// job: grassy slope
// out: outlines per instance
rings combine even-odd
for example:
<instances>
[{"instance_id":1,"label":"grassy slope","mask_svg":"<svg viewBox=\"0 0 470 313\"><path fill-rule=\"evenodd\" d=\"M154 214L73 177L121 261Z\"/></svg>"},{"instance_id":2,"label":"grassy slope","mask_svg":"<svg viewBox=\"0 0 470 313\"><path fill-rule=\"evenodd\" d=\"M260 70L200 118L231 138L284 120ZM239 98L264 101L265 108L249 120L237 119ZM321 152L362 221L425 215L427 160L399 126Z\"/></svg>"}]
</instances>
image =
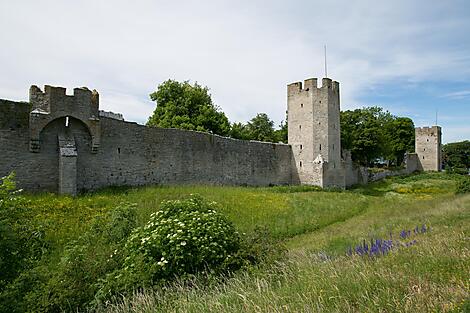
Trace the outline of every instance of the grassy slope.
<instances>
[{"instance_id":1,"label":"grassy slope","mask_svg":"<svg viewBox=\"0 0 470 313\"><path fill-rule=\"evenodd\" d=\"M308 190L308 188L257 188L189 186L179 187L153 187L107 190L73 199L51 195L30 196L33 208L30 218L43 225L49 240L57 249L50 262L53 267L64 244L77 237L93 216L101 213L120 202L137 203L139 222L143 224L163 199L181 198L191 193L198 193L221 204L222 209L241 231L249 232L257 225L266 225L275 237L285 239L289 250L289 258L275 268L239 274L223 283L198 289L196 281L191 289L179 285L169 291L140 295L127 300L138 311L188 311L192 312L211 311L288 312L311 311L387 311L451 311L469 294L469 239L470 196L454 196L455 180L443 174L425 174L405 178L395 178L363 188L345 192L291 192ZM389 232L396 234L402 229L410 229L424 223L431 225L432 231L419 237L416 245L392 253L376 260L344 256L346 248L364 238L388 236ZM125 304L118 308L125 312Z\"/></svg>"}]
</instances>

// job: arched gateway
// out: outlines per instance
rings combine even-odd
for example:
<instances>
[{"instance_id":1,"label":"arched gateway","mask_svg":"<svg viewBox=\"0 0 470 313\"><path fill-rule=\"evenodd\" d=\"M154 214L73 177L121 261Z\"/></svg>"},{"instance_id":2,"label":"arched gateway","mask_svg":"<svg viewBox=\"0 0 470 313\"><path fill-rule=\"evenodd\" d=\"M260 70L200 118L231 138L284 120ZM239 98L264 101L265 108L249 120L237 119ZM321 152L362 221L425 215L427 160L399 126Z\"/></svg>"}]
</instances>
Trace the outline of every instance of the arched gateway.
<instances>
[{"instance_id":1,"label":"arched gateway","mask_svg":"<svg viewBox=\"0 0 470 313\"><path fill-rule=\"evenodd\" d=\"M86 88L74 88L74 95L66 95L66 88L46 86L43 93L37 86L31 86L30 91L30 98L31 110L29 119L30 141L30 153L41 153L41 142L48 142L44 149L55 149L58 158L50 158L52 167L58 166L58 177L50 177L50 184L55 186L59 193L76 195L77 191L77 172L86 165L80 162L79 153L97 153L100 142L99 97L97 91L91 91ZM55 151L47 151L51 154Z\"/></svg>"}]
</instances>

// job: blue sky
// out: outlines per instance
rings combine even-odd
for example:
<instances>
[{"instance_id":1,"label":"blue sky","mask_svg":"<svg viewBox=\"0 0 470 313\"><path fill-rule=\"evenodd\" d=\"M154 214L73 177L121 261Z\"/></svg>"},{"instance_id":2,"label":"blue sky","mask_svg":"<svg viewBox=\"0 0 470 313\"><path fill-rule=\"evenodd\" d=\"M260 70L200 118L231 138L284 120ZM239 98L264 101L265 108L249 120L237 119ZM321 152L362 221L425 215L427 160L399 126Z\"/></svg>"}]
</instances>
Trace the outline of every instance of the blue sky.
<instances>
[{"instance_id":1,"label":"blue sky","mask_svg":"<svg viewBox=\"0 0 470 313\"><path fill-rule=\"evenodd\" d=\"M102 109L123 113L126 119L144 123L155 107L148 97L158 84L168 79L197 81L210 88L215 103L223 109L231 121L247 121L259 112L265 112L278 124L284 117L286 106L286 84L307 78L323 76L323 45L328 46L328 76L340 82L342 110L372 105L382 106L394 114L412 117L417 127L434 124L436 108L438 112L438 122L443 128L443 142L470 139L470 1L249 1L161 1L155 0L117 1L52 1L0 0L0 99L27 100L29 86L49 84L67 87L87 86L100 92L100 104Z\"/></svg>"}]
</instances>

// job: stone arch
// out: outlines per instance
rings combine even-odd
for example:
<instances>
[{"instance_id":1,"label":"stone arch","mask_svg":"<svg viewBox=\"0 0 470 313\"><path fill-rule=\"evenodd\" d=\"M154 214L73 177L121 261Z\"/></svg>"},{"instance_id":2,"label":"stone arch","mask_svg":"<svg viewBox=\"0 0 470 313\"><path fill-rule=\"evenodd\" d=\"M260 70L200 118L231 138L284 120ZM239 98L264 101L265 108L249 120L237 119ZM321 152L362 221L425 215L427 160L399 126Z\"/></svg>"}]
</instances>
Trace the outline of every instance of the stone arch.
<instances>
[{"instance_id":1,"label":"stone arch","mask_svg":"<svg viewBox=\"0 0 470 313\"><path fill-rule=\"evenodd\" d=\"M41 144L39 138L41 131L51 122L59 118L70 116L84 123L88 128L92 138L92 145L91 147L92 153L96 153L100 144L100 133L99 104L99 95L95 90L91 91L85 87L74 89L73 95L67 95L65 88L59 87L54 87L46 85L43 92L36 86L31 86L30 91L30 99L31 109L29 122L30 134L30 152L39 152Z\"/></svg>"},{"instance_id":2,"label":"stone arch","mask_svg":"<svg viewBox=\"0 0 470 313\"><path fill-rule=\"evenodd\" d=\"M40 152L40 135L43 130L49 125L59 120L69 117L81 122L87 129L91 137L91 152L96 153L98 149L99 145L99 140L100 132L99 121L93 120L85 120L78 116L74 114L66 114L55 116L51 116L51 114L44 114L31 112L30 123L30 148L31 152Z\"/></svg>"},{"instance_id":3,"label":"stone arch","mask_svg":"<svg viewBox=\"0 0 470 313\"><path fill-rule=\"evenodd\" d=\"M82 173L90 159L91 154L92 135L88 126L81 120L74 117L70 116L68 126L66 126L66 120L67 116L62 116L51 121L44 126L39 135L39 139L41 143L41 152L37 155L45 162L41 165L51 169L51 173L57 173L49 177L47 189L64 194L70 194L75 195L83 183L86 179Z\"/></svg>"}]
</instances>

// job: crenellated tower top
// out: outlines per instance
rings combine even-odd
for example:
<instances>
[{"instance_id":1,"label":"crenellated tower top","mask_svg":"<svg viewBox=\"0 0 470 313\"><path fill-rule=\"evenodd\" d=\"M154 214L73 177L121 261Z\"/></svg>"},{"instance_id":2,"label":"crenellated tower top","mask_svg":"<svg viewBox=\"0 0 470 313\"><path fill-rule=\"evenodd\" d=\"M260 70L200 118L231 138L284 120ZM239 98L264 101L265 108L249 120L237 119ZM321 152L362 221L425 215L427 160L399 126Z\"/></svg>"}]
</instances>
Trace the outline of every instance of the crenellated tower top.
<instances>
[{"instance_id":1,"label":"crenellated tower top","mask_svg":"<svg viewBox=\"0 0 470 313\"><path fill-rule=\"evenodd\" d=\"M99 116L99 93L95 90L92 91L85 87L77 88L73 89L73 95L66 95L66 88L46 85L43 92L39 87L34 85L30 87L29 95L31 107L30 118L30 152L39 152L40 148L39 135L43 128L52 121L61 118L68 117L72 117L84 123L87 127L92 138L92 152L96 152L99 146L100 129Z\"/></svg>"},{"instance_id":2,"label":"crenellated tower top","mask_svg":"<svg viewBox=\"0 0 470 313\"><path fill-rule=\"evenodd\" d=\"M340 110L339 83L328 78L323 78L319 87L317 78L310 78L300 82L291 83L287 87L288 117L288 142L292 147L300 183L318 185L324 187L344 187L344 174L340 173L342 168L340 134Z\"/></svg>"}]
</instances>

